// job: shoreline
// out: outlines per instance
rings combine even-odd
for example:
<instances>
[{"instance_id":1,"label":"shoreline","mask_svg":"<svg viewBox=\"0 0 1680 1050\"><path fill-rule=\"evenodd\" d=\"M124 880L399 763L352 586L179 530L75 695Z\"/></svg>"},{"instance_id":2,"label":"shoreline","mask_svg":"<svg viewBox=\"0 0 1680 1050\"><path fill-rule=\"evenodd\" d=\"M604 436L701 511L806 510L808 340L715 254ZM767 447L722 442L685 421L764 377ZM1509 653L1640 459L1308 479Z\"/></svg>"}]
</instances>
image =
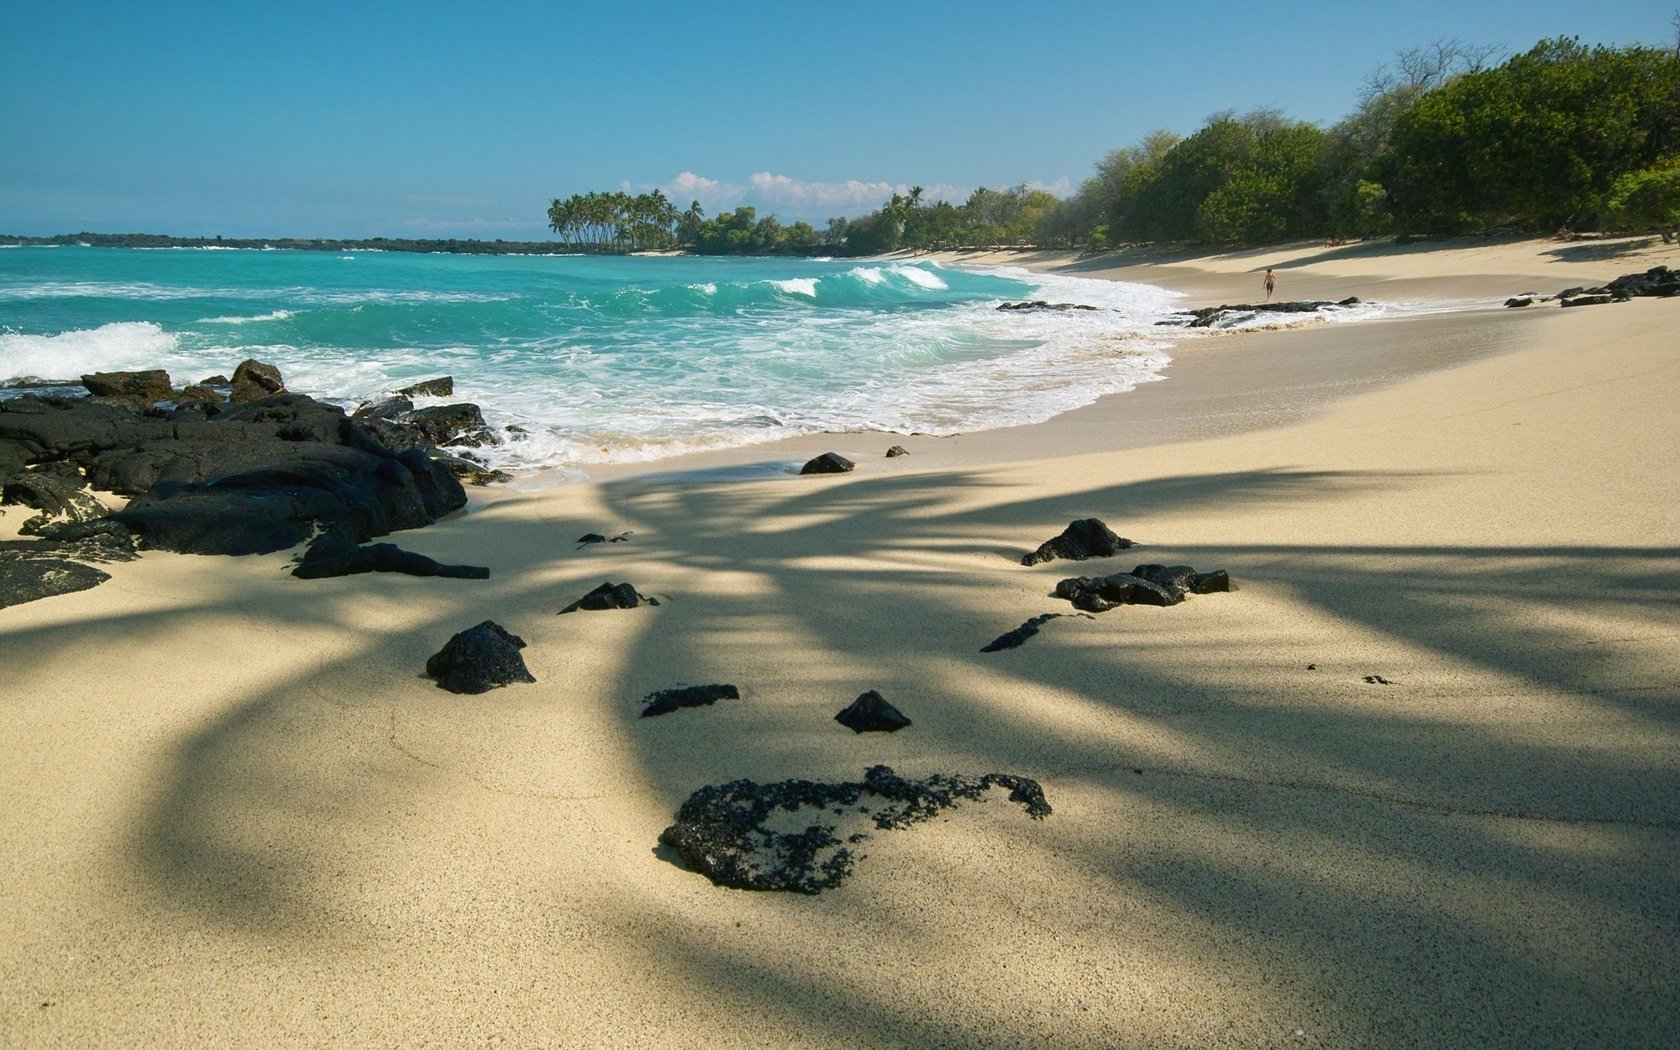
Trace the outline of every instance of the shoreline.
<instances>
[{"instance_id":1,"label":"shoreline","mask_svg":"<svg viewBox=\"0 0 1680 1050\"><path fill-rule=\"evenodd\" d=\"M1658 1045L1675 1029L1680 828L1680 477L1665 467L1680 442L1674 299L1586 308L1429 317L1207 339L1160 381L1034 426L880 449L846 476L747 479L647 472L532 491L473 490L469 511L389 539L442 562L488 564L489 580L288 577L289 553L223 559L149 552L92 590L0 610L4 654L0 846L9 894L0 906L0 1042L9 1046L378 1042L683 1046L828 1046L1406 1045L1450 1039L1500 1046ZM695 789L732 780L850 782L878 763L906 777L999 773L1036 779L1054 812L1034 821L995 793L903 831L870 828L848 881L816 896L723 889L680 864L658 836ZM981 654L982 644L1034 616L1071 609L1048 593L1062 577L1122 572L1141 561L1229 571L1237 590L1051 621L1019 650ZM1395 256L1302 262L1279 287L1291 299L1313 282L1418 287L1502 280L1519 260L1498 248L1435 259ZM488 618L520 636L534 682L465 698L439 690L419 672L449 635ZM1023 567L1023 554L1087 515L1139 544L1110 558ZM833 715L872 688L913 719L901 732L852 734ZM648 693L700 683L734 683L741 698L649 719L639 714ZM1257 260L1212 258L1195 278L1212 298L1251 299ZM605 578L661 598L659 607L555 615ZM1643 267L1626 257L1590 265L1598 280ZM578 547L582 532L631 533L627 543Z\"/></svg>"}]
</instances>

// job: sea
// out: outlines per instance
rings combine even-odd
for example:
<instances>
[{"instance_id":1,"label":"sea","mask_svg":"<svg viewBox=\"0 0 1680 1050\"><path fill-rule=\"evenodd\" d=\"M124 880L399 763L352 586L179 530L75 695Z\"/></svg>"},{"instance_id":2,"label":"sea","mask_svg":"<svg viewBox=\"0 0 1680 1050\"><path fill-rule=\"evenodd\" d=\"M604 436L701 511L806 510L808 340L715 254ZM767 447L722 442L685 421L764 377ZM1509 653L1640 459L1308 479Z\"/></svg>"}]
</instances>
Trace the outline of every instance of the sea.
<instances>
[{"instance_id":1,"label":"sea","mask_svg":"<svg viewBox=\"0 0 1680 1050\"><path fill-rule=\"evenodd\" d=\"M1192 334L1158 325L1181 307L1178 294L1149 285L1001 268L943 265L927 260L473 255L201 248L125 249L66 246L0 247L0 379L69 379L91 372L164 368L178 387L232 371L248 357L278 366L288 389L353 409L422 379L452 375L455 397L416 402L473 401L506 441L475 452L496 468L587 476L592 465L656 460L685 452L747 445L810 432L879 431L944 435L1036 422L1161 377L1175 347ZM1032 300L1094 308L1005 311L1000 304Z\"/></svg>"}]
</instances>

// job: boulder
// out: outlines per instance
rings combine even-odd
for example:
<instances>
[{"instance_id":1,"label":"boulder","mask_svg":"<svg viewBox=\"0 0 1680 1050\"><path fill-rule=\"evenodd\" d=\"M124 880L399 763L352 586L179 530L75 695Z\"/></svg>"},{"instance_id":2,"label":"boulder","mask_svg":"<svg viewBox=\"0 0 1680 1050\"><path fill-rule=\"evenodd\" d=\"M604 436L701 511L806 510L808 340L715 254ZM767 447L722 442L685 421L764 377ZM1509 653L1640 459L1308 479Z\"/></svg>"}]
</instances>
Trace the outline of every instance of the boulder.
<instances>
[{"instance_id":1,"label":"boulder","mask_svg":"<svg viewBox=\"0 0 1680 1050\"><path fill-rule=\"evenodd\" d=\"M1079 560L1112 556L1116 551L1133 546L1132 541L1117 535L1098 518L1088 518L1074 521L1061 533L1022 558L1022 564L1030 566L1056 559Z\"/></svg>"},{"instance_id":2,"label":"boulder","mask_svg":"<svg viewBox=\"0 0 1680 1050\"><path fill-rule=\"evenodd\" d=\"M470 403L462 403L413 410L403 416L400 423L414 432L421 443L433 446L457 446L478 447L498 444L499 440L486 423L478 406Z\"/></svg>"},{"instance_id":3,"label":"boulder","mask_svg":"<svg viewBox=\"0 0 1680 1050\"><path fill-rule=\"evenodd\" d=\"M912 724L911 720L886 700L877 691L871 690L862 694L850 705L835 716L835 720L859 734L866 732L894 732Z\"/></svg>"},{"instance_id":4,"label":"boulder","mask_svg":"<svg viewBox=\"0 0 1680 1050\"><path fill-rule=\"evenodd\" d=\"M1561 306L1565 308L1608 304L1615 300L1611 294L1581 294L1563 299Z\"/></svg>"},{"instance_id":5,"label":"boulder","mask_svg":"<svg viewBox=\"0 0 1680 1050\"><path fill-rule=\"evenodd\" d=\"M384 421L399 421L405 415L414 410L414 403L406 397L393 397L374 402L364 403L353 412L352 418L359 421L375 420Z\"/></svg>"},{"instance_id":6,"label":"boulder","mask_svg":"<svg viewBox=\"0 0 1680 1050\"><path fill-rule=\"evenodd\" d=\"M81 377L82 383L93 397L140 405L150 405L173 397L169 375L163 370L145 370L141 371L120 371L86 374Z\"/></svg>"},{"instance_id":7,"label":"boulder","mask_svg":"<svg viewBox=\"0 0 1680 1050\"><path fill-rule=\"evenodd\" d=\"M519 653L526 643L489 619L453 636L440 651L429 658L426 664L426 674L437 679L438 686L455 693L477 694L516 682L534 683L536 679L530 673Z\"/></svg>"},{"instance_id":8,"label":"boulder","mask_svg":"<svg viewBox=\"0 0 1680 1050\"><path fill-rule=\"evenodd\" d=\"M641 594L629 583L616 584L605 582L596 588L559 611L560 615L580 610L593 611L634 608L643 603L653 606L661 604L657 599Z\"/></svg>"},{"instance_id":9,"label":"boulder","mask_svg":"<svg viewBox=\"0 0 1680 1050\"><path fill-rule=\"evenodd\" d=\"M452 376L443 376L413 384L395 391L400 397L409 398L421 396L442 397L448 397L453 396L454 390Z\"/></svg>"},{"instance_id":10,"label":"boulder","mask_svg":"<svg viewBox=\"0 0 1680 1050\"><path fill-rule=\"evenodd\" d=\"M1065 579L1057 584L1052 596L1069 600L1076 608L1089 612L1102 612L1123 604L1137 604L1164 607L1180 604L1189 593L1206 594L1230 590L1229 575L1223 570L1201 574L1187 566L1170 566L1146 564L1137 566L1130 572L1101 577L1081 577Z\"/></svg>"},{"instance_id":11,"label":"boulder","mask_svg":"<svg viewBox=\"0 0 1680 1050\"><path fill-rule=\"evenodd\" d=\"M1042 300L1035 301L1007 302L1001 304L996 308L1001 311L1066 311L1070 310L1095 311L1097 307L1085 304L1065 303L1052 303Z\"/></svg>"},{"instance_id":12,"label":"boulder","mask_svg":"<svg viewBox=\"0 0 1680 1050\"><path fill-rule=\"evenodd\" d=\"M867 832L850 833L844 841L835 833L842 813L856 826L883 831L906 828L935 817L965 801L983 801L994 788L1001 788L1036 821L1053 813L1038 781L1017 775L990 773L979 777L935 774L919 781L897 776L889 766L873 766L859 782L827 783L801 779L762 784L743 779L697 789L678 809L674 823L660 834L660 842L678 851L687 864L717 885L752 890L815 894L842 884L857 860L848 846L868 839Z\"/></svg>"},{"instance_id":13,"label":"boulder","mask_svg":"<svg viewBox=\"0 0 1680 1050\"><path fill-rule=\"evenodd\" d=\"M910 454L902 446L895 445L888 449L885 455L888 458L896 458Z\"/></svg>"},{"instance_id":14,"label":"boulder","mask_svg":"<svg viewBox=\"0 0 1680 1050\"><path fill-rule=\"evenodd\" d=\"M641 713L641 717L653 717L663 715L685 707L709 706L721 699L739 699L738 688L731 684L713 684L708 685L671 688L648 694L645 698L647 705Z\"/></svg>"},{"instance_id":15,"label":"boulder","mask_svg":"<svg viewBox=\"0 0 1680 1050\"><path fill-rule=\"evenodd\" d=\"M1506 308L1522 308L1532 305L1535 300L1533 296L1520 296L1507 299L1504 304Z\"/></svg>"},{"instance_id":16,"label":"boulder","mask_svg":"<svg viewBox=\"0 0 1680 1050\"><path fill-rule=\"evenodd\" d=\"M238 366L231 381L230 400L236 403L247 403L286 392L281 374L275 366L252 359L247 359Z\"/></svg>"},{"instance_id":17,"label":"boulder","mask_svg":"<svg viewBox=\"0 0 1680 1050\"><path fill-rule=\"evenodd\" d=\"M827 452L805 463L799 472L801 475L839 473L849 472L855 469L855 463L836 453Z\"/></svg>"}]
</instances>

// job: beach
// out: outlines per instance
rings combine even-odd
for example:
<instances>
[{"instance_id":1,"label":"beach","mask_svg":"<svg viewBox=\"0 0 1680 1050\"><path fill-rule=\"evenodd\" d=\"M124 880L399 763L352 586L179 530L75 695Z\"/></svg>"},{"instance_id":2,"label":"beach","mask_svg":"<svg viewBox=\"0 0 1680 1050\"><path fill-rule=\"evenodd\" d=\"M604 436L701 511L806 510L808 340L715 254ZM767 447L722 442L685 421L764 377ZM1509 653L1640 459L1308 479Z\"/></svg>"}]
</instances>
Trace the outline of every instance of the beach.
<instances>
[{"instance_id":1,"label":"beach","mask_svg":"<svg viewBox=\"0 0 1680 1050\"><path fill-rule=\"evenodd\" d=\"M848 432L599 469L584 483L473 488L467 511L388 539L443 562L489 566L486 582L375 574L306 582L290 577L291 553L225 559L149 551L95 589L4 609L0 793L0 1045L623 1046L1659 1046L1680 1026L1680 694L1680 473L1675 299L1592 307L1469 308L1426 316L1221 335L1176 350L1163 378L1040 423L941 438ZM849 879L817 895L728 890L689 869L658 839L690 792L736 779L854 781L877 764L907 775L1009 773L1038 780L1054 813L1035 821L997 792L901 830L868 829ZM1264 269L1277 268L1279 298L1472 300L1600 282L1677 259L1675 248L1644 240L1317 247L1219 254L949 258L1162 285L1197 306L1258 300ZM981 654L987 642L1036 615L1073 610L1048 594L1064 577L1124 572L1140 562L1229 571L1235 590L1051 621L1020 649ZM467 697L439 690L421 671L450 635L490 618L521 637L534 682ZM1109 559L1022 566L1022 555L1088 516L1137 543ZM833 714L875 689L914 721L902 732L852 734ZM642 698L660 688L734 683L741 698L641 719ZM630 582L659 606L555 615L601 581ZM797 477L782 468L831 450L859 465L846 475ZM591 531L628 540L580 547Z\"/></svg>"}]
</instances>

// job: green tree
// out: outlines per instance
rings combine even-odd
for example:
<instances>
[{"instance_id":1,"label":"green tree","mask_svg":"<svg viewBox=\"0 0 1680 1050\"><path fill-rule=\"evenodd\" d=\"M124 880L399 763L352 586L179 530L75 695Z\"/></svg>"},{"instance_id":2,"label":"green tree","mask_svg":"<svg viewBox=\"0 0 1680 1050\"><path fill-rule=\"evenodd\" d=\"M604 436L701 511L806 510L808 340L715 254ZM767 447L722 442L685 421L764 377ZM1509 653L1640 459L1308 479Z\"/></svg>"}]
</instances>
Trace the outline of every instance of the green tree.
<instances>
[{"instance_id":1,"label":"green tree","mask_svg":"<svg viewBox=\"0 0 1680 1050\"><path fill-rule=\"evenodd\" d=\"M1657 229L1666 243L1674 243L1680 234L1680 154L1660 159L1649 167L1623 175L1612 185L1607 202L1611 218L1621 227L1634 230Z\"/></svg>"}]
</instances>

